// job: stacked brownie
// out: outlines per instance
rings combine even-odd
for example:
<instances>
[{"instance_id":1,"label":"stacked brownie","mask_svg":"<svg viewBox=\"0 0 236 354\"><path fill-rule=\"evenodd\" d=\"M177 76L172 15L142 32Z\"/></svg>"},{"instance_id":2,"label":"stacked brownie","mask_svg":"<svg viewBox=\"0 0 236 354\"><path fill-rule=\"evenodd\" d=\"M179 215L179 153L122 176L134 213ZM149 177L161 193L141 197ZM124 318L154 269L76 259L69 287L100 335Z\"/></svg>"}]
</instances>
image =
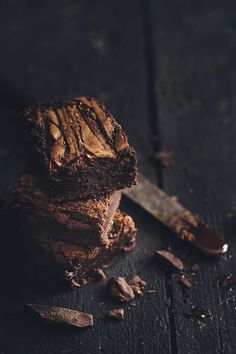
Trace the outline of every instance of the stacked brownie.
<instances>
[{"instance_id":1,"label":"stacked brownie","mask_svg":"<svg viewBox=\"0 0 236 354\"><path fill-rule=\"evenodd\" d=\"M79 97L69 101L48 103L26 108L21 119L25 135L34 154L34 161L30 163L21 177L19 185L13 190L14 200L14 206L24 231L24 242L29 252L41 262L57 273L62 275L72 286L79 286L87 282L91 278L101 275L101 269L111 264L116 255L122 252L132 250L135 245L136 229L132 218L118 209L121 196L121 189L128 187L136 183L137 172L135 151L129 146L126 134L112 116L99 101L88 97Z\"/></svg>"}]
</instances>

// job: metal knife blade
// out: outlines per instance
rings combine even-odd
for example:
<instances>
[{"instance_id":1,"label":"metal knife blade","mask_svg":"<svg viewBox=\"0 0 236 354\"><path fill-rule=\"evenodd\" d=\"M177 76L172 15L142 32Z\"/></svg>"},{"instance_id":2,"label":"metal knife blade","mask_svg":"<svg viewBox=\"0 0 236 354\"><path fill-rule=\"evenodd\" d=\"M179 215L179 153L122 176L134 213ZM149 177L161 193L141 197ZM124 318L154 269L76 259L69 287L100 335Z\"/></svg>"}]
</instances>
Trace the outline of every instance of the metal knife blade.
<instances>
[{"instance_id":1,"label":"metal knife blade","mask_svg":"<svg viewBox=\"0 0 236 354\"><path fill-rule=\"evenodd\" d=\"M206 224L200 220L199 216L194 214L178 203L175 197L168 196L164 191L153 184L140 173L138 180L138 184L130 188L124 190L123 193L129 198L141 206L153 216L179 235L181 239L186 239L205 253L209 255L219 255L224 253L228 250L228 246L222 238Z\"/></svg>"}]
</instances>

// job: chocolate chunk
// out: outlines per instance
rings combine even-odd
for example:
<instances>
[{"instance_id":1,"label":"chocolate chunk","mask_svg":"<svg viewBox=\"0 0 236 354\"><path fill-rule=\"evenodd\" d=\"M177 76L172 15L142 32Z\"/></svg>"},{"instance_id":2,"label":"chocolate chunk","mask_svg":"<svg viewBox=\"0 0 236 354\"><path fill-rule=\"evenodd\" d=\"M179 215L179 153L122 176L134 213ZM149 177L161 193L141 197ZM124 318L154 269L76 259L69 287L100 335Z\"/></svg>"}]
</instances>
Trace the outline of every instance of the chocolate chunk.
<instances>
[{"instance_id":1,"label":"chocolate chunk","mask_svg":"<svg viewBox=\"0 0 236 354\"><path fill-rule=\"evenodd\" d=\"M88 280L85 278L81 278L79 281L79 285L82 286L88 284Z\"/></svg>"},{"instance_id":2,"label":"chocolate chunk","mask_svg":"<svg viewBox=\"0 0 236 354\"><path fill-rule=\"evenodd\" d=\"M162 167L170 167L172 164L171 158L173 154L171 151L158 151L153 157L153 159L159 163Z\"/></svg>"},{"instance_id":3,"label":"chocolate chunk","mask_svg":"<svg viewBox=\"0 0 236 354\"><path fill-rule=\"evenodd\" d=\"M131 300L135 298L135 294L131 286L126 282L125 278L121 277L115 277L111 279L108 281L107 286L112 297L117 300L122 302L126 302Z\"/></svg>"},{"instance_id":4,"label":"chocolate chunk","mask_svg":"<svg viewBox=\"0 0 236 354\"><path fill-rule=\"evenodd\" d=\"M180 280L183 285L188 288L191 288L192 286L192 280L189 276L185 274L181 274L180 276Z\"/></svg>"},{"instance_id":5,"label":"chocolate chunk","mask_svg":"<svg viewBox=\"0 0 236 354\"><path fill-rule=\"evenodd\" d=\"M152 293L157 293L157 290L153 289L149 289L148 291L147 289L147 293L154 294Z\"/></svg>"},{"instance_id":6,"label":"chocolate chunk","mask_svg":"<svg viewBox=\"0 0 236 354\"><path fill-rule=\"evenodd\" d=\"M49 306L33 304L28 304L28 308L38 315L42 320L52 324L56 324L58 325L78 327L80 328L84 327L93 326L93 316L90 314L66 308Z\"/></svg>"},{"instance_id":7,"label":"chocolate chunk","mask_svg":"<svg viewBox=\"0 0 236 354\"><path fill-rule=\"evenodd\" d=\"M211 319L213 317L210 311L208 310L203 309L202 307L194 306L193 306L189 314L188 315L202 321L205 321Z\"/></svg>"},{"instance_id":8,"label":"chocolate chunk","mask_svg":"<svg viewBox=\"0 0 236 354\"><path fill-rule=\"evenodd\" d=\"M218 283L220 288L228 288L232 287L236 285L236 281L232 276L230 273L229 275L225 275Z\"/></svg>"},{"instance_id":9,"label":"chocolate chunk","mask_svg":"<svg viewBox=\"0 0 236 354\"><path fill-rule=\"evenodd\" d=\"M144 288L146 286L146 282L139 277L141 276L136 275L135 274L129 282L129 285L137 285L141 287L142 288Z\"/></svg>"},{"instance_id":10,"label":"chocolate chunk","mask_svg":"<svg viewBox=\"0 0 236 354\"><path fill-rule=\"evenodd\" d=\"M98 280L102 280L106 279L106 275L102 269L99 268L95 270L95 276Z\"/></svg>"},{"instance_id":11,"label":"chocolate chunk","mask_svg":"<svg viewBox=\"0 0 236 354\"><path fill-rule=\"evenodd\" d=\"M191 268L192 272L194 272L201 270L200 269L200 268L199 264L194 264L194 266L193 264Z\"/></svg>"},{"instance_id":12,"label":"chocolate chunk","mask_svg":"<svg viewBox=\"0 0 236 354\"><path fill-rule=\"evenodd\" d=\"M179 270L183 270L184 268L183 262L177 257L172 253L168 251L164 250L156 250L156 254L163 260L168 264Z\"/></svg>"},{"instance_id":13,"label":"chocolate chunk","mask_svg":"<svg viewBox=\"0 0 236 354\"><path fill-rule=\"evenodd\" d=\"M114 318L119 320L123 320L124 318L124 309L111 309L113 310L109 310L107 313L107 316L110 318Z\"/></svg>"},{"instance_id":14,"label":"chocolate chunk","mask_svg":"<svg viewBox=\"0 0 236 354\"><path fill-rule=\"evenodd\" d=\"M128 283L132 288L134 292L136 295L140 295L143 296L143 291L146 285L146 282L141 279L138 275L135 275Z\"/></svg>"},{"instance_id":15,"label":"chocolate chunk","mask_svg":"<svg viewBox=\"0 0 236 354\"><path fill-rule=\"evenodd\" d=\"M34 107L26 107L21 118L24 128L24 132L36 155L43 164L45 177L49 182L49 191L59 199L63 197L69 198L99 196L136 184L137 175L136 156L134 149L129 146L127 136L114 118L98 100L88 97L78 97L68 101L52 102L39 104Z\"/></svg>"}]
</instances>

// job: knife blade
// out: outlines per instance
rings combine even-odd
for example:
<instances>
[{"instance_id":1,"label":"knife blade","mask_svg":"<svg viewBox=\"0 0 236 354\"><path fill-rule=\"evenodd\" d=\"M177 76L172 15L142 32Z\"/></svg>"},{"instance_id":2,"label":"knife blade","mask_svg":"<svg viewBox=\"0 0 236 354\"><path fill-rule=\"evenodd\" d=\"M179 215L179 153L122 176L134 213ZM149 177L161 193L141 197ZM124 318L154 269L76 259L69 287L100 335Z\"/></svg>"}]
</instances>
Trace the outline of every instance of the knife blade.
<instances>
[{"instance_id":1,"label":"knife blade","mask_svg":"<svg viewBox=\"0 0 236 354\"><path fill-rule=\"evenodd\" d=\"M158 187L153 184L146 178L140 174L138 180L138 184L130 188L125 189L122 193L143 208L157 219L167 226L170 229L179 235L180 239L184 239L187 240L197 247L203 252L209 255L219 255L227 252L228 246L222 238L206 224L201 220L199 216L194 214L179 203L176 199L176 197L171 197Z\"/></svg>"}]
</instances>

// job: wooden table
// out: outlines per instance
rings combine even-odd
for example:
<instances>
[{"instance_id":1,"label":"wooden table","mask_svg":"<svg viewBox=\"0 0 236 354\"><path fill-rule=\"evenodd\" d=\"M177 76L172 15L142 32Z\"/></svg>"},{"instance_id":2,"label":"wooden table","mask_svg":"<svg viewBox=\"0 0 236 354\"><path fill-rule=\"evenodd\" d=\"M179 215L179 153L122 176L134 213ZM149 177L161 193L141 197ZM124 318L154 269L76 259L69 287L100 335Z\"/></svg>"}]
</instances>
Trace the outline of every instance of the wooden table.
<instances>
[{"instance_id":1,"label":"wooden table","mask_svg":"<svg viewBox=\"0 0 236 354\"><path fill-rule=\"evenodd\" d=\"M232 272L236 277L236 253L235 226L228 217L231 207L236 206L236 90L236 27L235 2L216 3L195 1L148 0L138 1L112 0L88 1L68 0L46 1L37 2L27 1L6 1L1 3L0 16L1 67L0 76L0 113L1 125L0 156L1 162L0 187L2 192L15 183L27 157L16 127L16 111L27 102L28 96L37 101L81 95L89 95L101 98L116 116L127 132L138 153L140 171L171 194L177 196L182 203L198 214L226 239L230 247L227 256L212 259L202 256L190 246L178 241L175 236L141 209L124 199L121 205L135 218L139 233L136 250L109 270L107 277L118 275L130 277L137 273L146 280L148 289L156 289L157 293L147 293L134 301L135 306L125 305L125 318L123 322L107 321L104 316L107 309L119 306L108 297L105 290L106 281L98 282L73 291L60 289L40 278L40 270L32 269L20 250L12 244L10 249L1 248L0 335L0 352L6 354L80 353L85 354L110 353L192 353L236 353L236 311L235 290L220 290L216 279ZM68 331L46 326L29 317L22 309L29 302L70 307L94 313L95 327L80 331ZM185 289L177 276L156 261L153 250L168 247L183 260L188 270L195 262L201 265L195 276L193 289ZM149 159L159 149L173 151L173 167L163 170ZM213 319L201 324L186 315L193 305L209 309L213 315Z\"/></svg>"}]
</instances>

